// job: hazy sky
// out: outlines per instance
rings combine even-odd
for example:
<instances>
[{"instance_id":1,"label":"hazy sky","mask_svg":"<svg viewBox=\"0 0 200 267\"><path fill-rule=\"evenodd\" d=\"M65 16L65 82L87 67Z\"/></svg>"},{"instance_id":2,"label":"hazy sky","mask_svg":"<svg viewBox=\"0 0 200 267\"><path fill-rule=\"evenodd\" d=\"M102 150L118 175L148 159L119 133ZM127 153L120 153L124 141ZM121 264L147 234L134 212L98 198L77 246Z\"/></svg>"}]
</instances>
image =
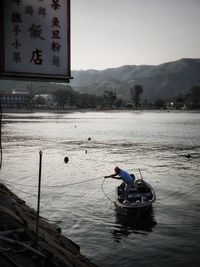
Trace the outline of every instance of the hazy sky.
<instances>
[{"instance_id":1,"label":"hazy sky","mask_svg":"<svg viewBox=\"0 0 200 267\"><path fill-rule=\"evenodd\" d=\"M102 69L124 65L137 65L144 64L157 65L165 62L177 60L184 57L200 58L200 0L71 0L71 39L72 51L71 56L72 70L89 69Z\"/></svg>"}]
</instances>

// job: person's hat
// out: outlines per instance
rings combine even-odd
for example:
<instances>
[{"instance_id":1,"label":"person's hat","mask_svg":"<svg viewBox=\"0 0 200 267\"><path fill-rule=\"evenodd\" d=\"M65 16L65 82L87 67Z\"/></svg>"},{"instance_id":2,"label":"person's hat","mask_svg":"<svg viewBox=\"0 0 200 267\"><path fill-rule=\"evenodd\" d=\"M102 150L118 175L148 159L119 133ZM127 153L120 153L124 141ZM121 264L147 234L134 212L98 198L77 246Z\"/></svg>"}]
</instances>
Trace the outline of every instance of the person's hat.
<instances>
[{"instance_id":1,"label":"person's hat","mask_svg":"<svg viewBox=\"0 0 200 267\"><path fill-rule=\"evenodd\" d=\"M114 169L116 174L119 174L120 170L120 168L119 167L115 167L115 169Z\"/></svg>"}]
</instances>

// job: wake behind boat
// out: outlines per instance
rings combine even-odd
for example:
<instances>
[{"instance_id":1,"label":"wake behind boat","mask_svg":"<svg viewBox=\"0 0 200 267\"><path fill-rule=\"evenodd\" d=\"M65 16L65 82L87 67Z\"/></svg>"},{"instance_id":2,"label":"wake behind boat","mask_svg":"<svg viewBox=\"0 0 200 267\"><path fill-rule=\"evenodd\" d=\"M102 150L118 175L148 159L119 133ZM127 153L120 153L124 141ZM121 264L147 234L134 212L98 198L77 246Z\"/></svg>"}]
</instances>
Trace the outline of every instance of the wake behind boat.
<instances>
[{"instance_id":1,"label":"wake behind boat","mask_svg":"<svg viewBox=\"0 0 200 267\"><path fill-rule=\"evenodd\" d=\"M114 203L117 209L118 209L125 212L142 212L152 207L152 203L156 201L156 195L151 185L142 179L137 179L133 184L130 190L129 191L128 197L126 202L124 201L125 199L124 187L125 187L124 183L116 187L116 195Z\"/></svg>"}]
</instances>

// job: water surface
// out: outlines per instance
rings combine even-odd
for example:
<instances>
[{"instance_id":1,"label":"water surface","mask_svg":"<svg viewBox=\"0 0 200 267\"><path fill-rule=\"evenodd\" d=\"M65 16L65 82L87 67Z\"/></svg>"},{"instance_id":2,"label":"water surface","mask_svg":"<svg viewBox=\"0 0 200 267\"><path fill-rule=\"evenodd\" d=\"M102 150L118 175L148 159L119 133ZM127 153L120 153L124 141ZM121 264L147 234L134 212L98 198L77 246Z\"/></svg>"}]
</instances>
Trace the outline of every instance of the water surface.
<instances>
[{"instance_id":1,"label":"water surface","mask_svg":"<svg viewBox=\"0 0 200 267\"><path fill-rule=\"evenodd\" d=\"M200 199L199 195L200 183L199 170L200 164L200 113L164 112L75 112L63 114L49 113L3 114L3 167L1 173L1 179L5 180L13 190L30 205L36 209L36 200L38 176L39 151L43 151L42 182L41 215L56 221L60 220L63 233L81 246L81 252L99 266L148 267L200 266L199 246L200 226ZM157 196L157 200L154 205L151 213L144 218L122 216L117 213L111 200L114 198L115 188L120 182L109 178L104 182L102 191L103 176L113 173L115 165L135 174L139 178L138 167L142 170L143 178L153 186ZM69 157L69 162L65 165L64 160L65 156ZM188 153L191 157L187 158Z\"/></svg>"}]
</instances>

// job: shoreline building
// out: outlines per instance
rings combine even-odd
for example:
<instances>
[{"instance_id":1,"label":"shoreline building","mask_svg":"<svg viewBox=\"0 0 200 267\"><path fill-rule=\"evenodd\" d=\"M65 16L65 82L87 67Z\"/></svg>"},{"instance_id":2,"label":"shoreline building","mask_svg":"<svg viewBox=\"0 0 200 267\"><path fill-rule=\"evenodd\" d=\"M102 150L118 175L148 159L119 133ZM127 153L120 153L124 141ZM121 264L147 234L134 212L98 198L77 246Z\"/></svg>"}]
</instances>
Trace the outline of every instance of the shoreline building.
<instances>
[{"instance_id":1,"label":"shoreline building","mask_svg":"<svg viewBox=\"0 0 200 267\"><path fill-rule=\"evenodd\" d=\"M7 93L2 93L0 94L1 102L2 107L16 107L27 106L29 105L31 100L30 97L30 92L25 89L13 89L11 92Z\"/></svg>"}]
</instances>

